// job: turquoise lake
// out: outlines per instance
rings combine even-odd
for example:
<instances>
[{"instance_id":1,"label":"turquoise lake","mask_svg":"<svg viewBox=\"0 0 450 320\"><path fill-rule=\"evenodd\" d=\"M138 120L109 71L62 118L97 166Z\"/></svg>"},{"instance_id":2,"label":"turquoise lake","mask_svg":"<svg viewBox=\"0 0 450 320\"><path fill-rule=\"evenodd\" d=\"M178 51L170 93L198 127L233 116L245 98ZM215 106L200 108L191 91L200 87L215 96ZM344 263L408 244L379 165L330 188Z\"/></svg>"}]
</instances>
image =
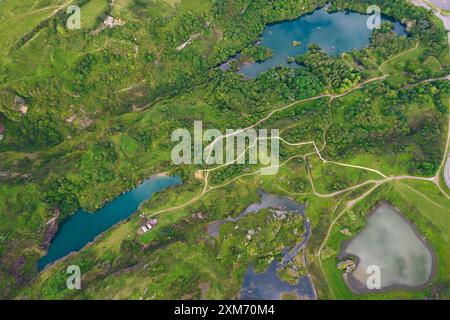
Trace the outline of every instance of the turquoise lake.
<instances>
[{"instance_id":1,"label":"turquoise lake","mask_svg":"<svg viewBox=\"0 0 450 320\"><path fill-rule=\"evenodd\" d=\"M38 269L41 270L47 265L65 256L74 251L78 251L87 244L92 241L100 234L119 222L127 218L138 210L140 205L151 198L153 194L172 186L181 184L181 178L177 177L155 176L145 181L134 189L121 195L117 198L92 214L81 209L72 215L60 226L59 230L53 239L47 253L38 263Z\"/></svg>"},{"instance_id":2,"label":"turquoise lake","mask_svg":"<svg viewBox=\"0 0 450 320\"><path fill-rule=\"evenodd\" d=\"M367 27L367 19L371 16L361 14L354 12L343 12L329 13L324 9L320 9L308 15L303 16L295 20L282 22L268 25L263 32L260 45L271 48L273 52L273 57L261 63L247 64L243 66L240 71L246 78L254 78L262 72L266 71L273 67L282 65L295 67L295 63L288 64L287 57L294 57L303 54L308 50L308 46L314 43L318 44L323 51L331 55L337 55L366 47L370 44L370 38L373 31ZM394 30L399 35L406 35L406 30L404 26L398 22L394 22ZM297 47L292 46L292 41L300 41L301 45ZM390 21L383 17L382 21Z\"/></svg>"}]
</instances>

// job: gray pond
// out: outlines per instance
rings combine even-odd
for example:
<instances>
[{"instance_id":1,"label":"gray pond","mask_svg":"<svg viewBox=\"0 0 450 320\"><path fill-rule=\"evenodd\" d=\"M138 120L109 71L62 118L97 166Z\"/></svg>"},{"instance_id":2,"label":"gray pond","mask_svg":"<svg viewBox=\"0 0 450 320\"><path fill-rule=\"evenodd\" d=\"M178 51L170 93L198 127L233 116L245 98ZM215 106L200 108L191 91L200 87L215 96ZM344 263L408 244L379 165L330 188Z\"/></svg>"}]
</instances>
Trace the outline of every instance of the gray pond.
<instances>
[{"instance_id":1,"label":"gray pond","mask_svg":"<svg viewBox=\"0 0 450 320\"><path fill-rule=\"evenodd\" d=\"M373 31L367 27L367 21L370 16L354 12L340 12L330 13L329 14L325 8L314 11L312 14L306 15L294 20L267 25L261 37L260 45L270 48L274 52L271 58L259 63L247 64L241 67L240 72L247 78L255 78L262 72L269 70L273 67L282 65L295 67L296 63L288 64L287 58L304 54L308 49L309 45L314 43L319 45L324 52L333 55L337 55L357 49L361 49L369 45L371 36ZM405 27L398 22L394 22L394 31L399 35L406 35ZM293 41L298 41L302 44L298 46L293 46ZM382 18L382 22L390 20L386 18Z\"/></svg>"},{"instance_id":2,"label":"gray pond","mask_svg":"<svg viewBox=\"0 0 450 320\"><path fill-rule=\"evenodd\" d=\"M347 283L352 291L356 293L370 292L367 286L368 276L367 271L369 266L376 266L380 267L381 290L407 288L420 288L428 282L432 277L434 265L434 255L431 249L417 232L414 226L408 221L388 203L381 203L369 217L365 229L352 240L344 245L343 251L340 256L352 255L357 257L357 268L345 278Z\"/></svg>"}]
</instances>

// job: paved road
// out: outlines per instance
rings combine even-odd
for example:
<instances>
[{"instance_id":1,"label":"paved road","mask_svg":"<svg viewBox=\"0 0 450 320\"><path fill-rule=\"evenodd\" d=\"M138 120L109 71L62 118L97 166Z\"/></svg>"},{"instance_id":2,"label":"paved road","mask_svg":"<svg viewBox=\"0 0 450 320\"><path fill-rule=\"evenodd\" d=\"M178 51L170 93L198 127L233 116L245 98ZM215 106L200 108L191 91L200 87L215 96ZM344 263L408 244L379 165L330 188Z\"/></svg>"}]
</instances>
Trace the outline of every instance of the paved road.
<instances>
[{"instance_id":1,"label":"paved road","mask_svg":"<svg viewBox=\"0 0 450 320\"><path fill-rule=\"evenodd\" d=\"M429 0L432 4L436 5L436 6L445 10L450 10L450 0Z\"/></svg>"},{"instance_id":2,"label":"paved road","mask_svg":"<svg viewBox=\"0 0 450 320\"><path fill-rule=\"evenodd\" d=\"M444 176L447 187L450 189L450 154L449 152L448 157L444 170Z\"/></svg>"}]
</instances>

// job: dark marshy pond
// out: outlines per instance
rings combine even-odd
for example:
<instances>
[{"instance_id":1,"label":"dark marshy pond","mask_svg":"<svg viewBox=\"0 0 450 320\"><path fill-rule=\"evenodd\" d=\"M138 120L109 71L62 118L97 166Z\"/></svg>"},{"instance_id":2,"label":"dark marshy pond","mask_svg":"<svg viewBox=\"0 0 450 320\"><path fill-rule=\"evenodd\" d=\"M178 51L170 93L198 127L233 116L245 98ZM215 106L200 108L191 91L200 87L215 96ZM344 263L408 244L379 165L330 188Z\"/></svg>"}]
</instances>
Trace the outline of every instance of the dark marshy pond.
<instances>
[{"instance_id":1,"label":"dark marshy pond","mask_svg":"<svg viewBox=\"0 0 450 320\"><path fill-rule=\"evenodd\" d=\"M435 264L435 256L432 250L415 228L404 216L388 203L383 202L368 217L367 224L363 231L350 241L344 244L340 257L351 255L357 257L357 265L355 270L345 277L349 288L355 293L363 293L372 292L377 289L369 290L367 284L370 274L367 273L369 266L378 266L380 270L381 290L398 289L421 289L433 276Z\"/></svg>"},{"instance_id":2,"label":"dark marshy pond","mask_svg":"<svg viewBox=\"0 0 450 320\"><path fill-rule=\"evenodd\" d=\"M283 294L289 293L295 295L299 299L315 299L315 291L310 276L303 276L296 285L292 285L281 280L277 273L277 269L279 266L277 262L273 261L266 272L262 273L255 273L252 266L249 267L245 275L244 280L243 287L240 294L240 298L246 300L279 300Z\"/></svg>"},{"instance_id":3,"label":"dark marshy pond","mask_svg":"<svg viewBox=\"0 0 450 320\"><path fill-rule=\"evenodd\" d=\"M292 285L280 279L277 273L277 269L284 267L299 254L303 255L308 241L311 234L311 224L309 220L305 218L304 223L305 230L304 234L299 235L299 243L292 248L285 248L283 258L281 262L273 261L265 272L261 273L255 273L252 265L249 265L245 275L243 285L240 292L240 299L251 300L260 300L281 299L284 293L294 294L299 299L315 299L316 297L314 286L309 275L301 277L296 285ZM211 237L218 237L222 225L226 223L236 223L249 214L256 214L260 211L268 208L284 210L304 216L305 206L296 202L289 198L274 196L261 191L260 192L261 199L259 203L252 204L235 218L229 217L223 220L211 222L206 229ZM303 256L303 260L306 267L306 258Z\"/></svg>"}]
</instances>

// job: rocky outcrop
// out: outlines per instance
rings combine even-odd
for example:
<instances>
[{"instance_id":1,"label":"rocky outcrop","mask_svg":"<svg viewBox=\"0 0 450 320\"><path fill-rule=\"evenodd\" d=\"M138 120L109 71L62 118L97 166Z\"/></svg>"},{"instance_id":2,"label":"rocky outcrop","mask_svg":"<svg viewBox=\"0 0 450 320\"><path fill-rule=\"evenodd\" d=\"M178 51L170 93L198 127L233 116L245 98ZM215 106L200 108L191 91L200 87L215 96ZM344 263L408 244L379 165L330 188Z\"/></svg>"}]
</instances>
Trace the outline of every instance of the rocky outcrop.
<instances>
[{"instance_id":1,"label":"rocky outcrop","mask_svg":"<svg viewBox=\"0 0 450 320\"><path fill-rule=\"evenodd\" d=\"M50 245L52 240L58 229L58 221L60 214L60 210L59 208L55 208L53 216L46 224L47 228L44 239L40 245L41 249L47 249Z\"/></svg>"}]
</instances>

